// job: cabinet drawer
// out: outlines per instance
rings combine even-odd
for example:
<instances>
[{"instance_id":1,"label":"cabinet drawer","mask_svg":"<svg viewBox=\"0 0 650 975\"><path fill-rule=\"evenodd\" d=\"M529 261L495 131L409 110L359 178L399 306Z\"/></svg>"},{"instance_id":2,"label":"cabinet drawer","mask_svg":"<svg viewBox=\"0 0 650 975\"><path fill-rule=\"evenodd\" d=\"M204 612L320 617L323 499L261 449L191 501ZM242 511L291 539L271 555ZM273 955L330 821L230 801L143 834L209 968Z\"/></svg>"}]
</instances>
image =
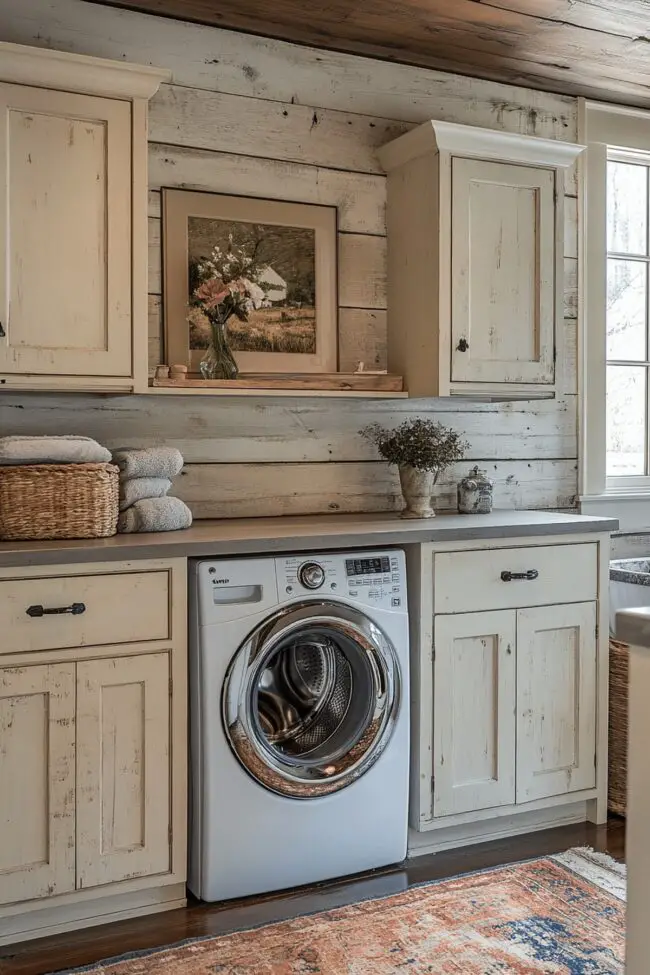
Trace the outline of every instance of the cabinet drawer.
<instances>
[{"instance_id":1,"label":"cabinet drawer","mask_svg":"<svg viewBox=\"0 0 650 975\"><path fill-rule=\"evenodd\" d=\"M434 555L434 611L438 614L493 610L551 604L591 601L597 599L597 543L578 544L439 553ZM523 579L513 578L517 575L526 575Z\"/></svg>"},{"instance_id":2,"label":"cabinet drawer","mask_svg":"<svg viewBox=\"0 0 650 975\"><path fill-rule=\"evenodd\" d=\"M164 570L159 571L95 574L0 581L0 613L1 653L7 653L162 640L170 639L170 574ZM76 606L83 611L52 613L46 611L70 608Z\"/></svg>"}]
</instances>

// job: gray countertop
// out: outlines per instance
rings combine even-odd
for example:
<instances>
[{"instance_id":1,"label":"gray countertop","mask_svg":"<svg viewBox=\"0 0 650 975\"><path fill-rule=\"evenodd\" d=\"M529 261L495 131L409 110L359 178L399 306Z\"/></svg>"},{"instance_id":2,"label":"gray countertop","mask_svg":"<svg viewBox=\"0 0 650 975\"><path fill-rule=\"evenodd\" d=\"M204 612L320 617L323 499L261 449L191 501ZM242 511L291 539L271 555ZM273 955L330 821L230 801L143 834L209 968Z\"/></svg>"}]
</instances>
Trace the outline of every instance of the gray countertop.
<instances>
[{"instance_id":1,"label":"gray countertop","mask_svg":"<svg viewBox=\"0 0 650 975\"><path fill-rule=\"evenodd\" d=\"M640 559L622 559L610 561L610 580L650 588L650 559Z\"/></svg>"},{"instance_id":2,"label":"gray countertop","mask_svg":"<svg viewBox=\"0 0 650 975\"><path fill-rule=\"evenodd\" d=\"M10 567L148 558L203 557L403 545L425 542L445 542L547 535L551 536L587 532L613 532L619 527L616 519L532 511L497 510L488 515L441 515L429 520L406 520L384 514L336 515L198 521L190 529L165 533L125 534L103 539L56 541L0 542L0 567Z\"/></svg>"}]
</instances>

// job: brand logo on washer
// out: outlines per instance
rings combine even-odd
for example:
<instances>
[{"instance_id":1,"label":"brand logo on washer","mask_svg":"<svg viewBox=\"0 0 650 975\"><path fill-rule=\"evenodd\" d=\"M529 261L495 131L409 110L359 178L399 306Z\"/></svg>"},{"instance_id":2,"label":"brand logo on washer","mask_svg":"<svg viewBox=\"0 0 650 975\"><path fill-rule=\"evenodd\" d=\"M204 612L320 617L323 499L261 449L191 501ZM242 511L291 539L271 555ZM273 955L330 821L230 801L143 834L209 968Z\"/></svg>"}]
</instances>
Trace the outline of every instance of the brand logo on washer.
<instances>
[{"instance_id":1,"label":"brand logo on washer","mask_svg":"<svg viewBox=\"0 0 650 975\"><path fill-rule=\"evenodd\" d=\"M229 578L224 578L220 579L212 579L213 585L227 584L231 581L230 580Z\"/></svg>"}]
</instances>

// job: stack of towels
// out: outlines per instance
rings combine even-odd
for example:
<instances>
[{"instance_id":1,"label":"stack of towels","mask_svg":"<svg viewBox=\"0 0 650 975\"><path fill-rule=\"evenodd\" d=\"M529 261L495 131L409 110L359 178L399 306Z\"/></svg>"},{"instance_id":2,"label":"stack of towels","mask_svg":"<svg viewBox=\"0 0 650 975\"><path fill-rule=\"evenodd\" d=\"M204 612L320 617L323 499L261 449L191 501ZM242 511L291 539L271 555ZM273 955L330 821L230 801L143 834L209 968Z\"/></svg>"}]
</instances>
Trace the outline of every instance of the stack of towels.
<instances>
[{"instance_id":1,"label":"stack of towels","mask_svg":"<svg viewBox=\"0 0 650 975\"><path fill-rule=\"evenodd\" d=\"M183 466L183 457L177 449L166 447L151 447L147 448L120 449L113 452L113 462L120 468L120 513L117 530L122 533L171 531L190 527L192 523L192 514L184 502L177 498L166 496L172 485L172 478L179 474Z\"/></svg>"},{"instance_id":2,"label":"stack of towels","mask_svg":"<svg viewBox=\"0 0 650 975\"><path fill-rule=\"evenodd\" d=\"M76 436L7 436L0 439L0 466L16 466L50 464L98 464L111 462L111 452L91 438Z\"/></svg>"}]
</instances>

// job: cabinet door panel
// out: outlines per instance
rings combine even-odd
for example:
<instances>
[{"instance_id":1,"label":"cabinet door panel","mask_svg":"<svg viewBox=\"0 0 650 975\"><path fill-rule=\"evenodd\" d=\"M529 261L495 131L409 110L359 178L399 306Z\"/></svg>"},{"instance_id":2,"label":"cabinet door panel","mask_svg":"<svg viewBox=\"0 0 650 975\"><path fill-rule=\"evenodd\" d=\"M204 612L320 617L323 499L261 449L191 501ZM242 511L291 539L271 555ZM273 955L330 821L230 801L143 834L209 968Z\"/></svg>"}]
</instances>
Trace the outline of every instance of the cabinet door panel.
<instances>
[{"instance_id":1,"label":"cabinet door panel","mask_svg":"<svg viewBox=\"0 0 650 975\"><path fill-rule=\"evenodd\" d=\"M452 235L451 252L452 381L527 383L552 383L554 379L555 280L555 173L550 170L474 159L454 158L452 164Z\"/></svg>"},{"instance_id":2,"label":"cabinet door panel","mask_svg":"<svg viewBox=\"0 0 650 975\"><path fill-rule=\"evenodd\" d=\"M169 680L169 657L166 652L133 657L79 662L77 674L77 887L84 888L135 877L168 872L170 867L170 749Z\"/></svg>"},{"instance_id":3,"label":"cabinet door panel","mask_svg":"<svg viewBox=\"0 0 650 975\"><path fill-rule=\"evenodd\" d=\"M50 666L33 666L0 670L0 903L19 902L74 890L74 804L75 782L74 755L74 664Z\"/></svg>"},{"instance_id":4,"label":"cabinet door panel","mask_svg":"<svg viewBox=\"0 0 650 975\"><path fill-rule=\"evenodd\" d=\"M6 335L0 338L0 372L42 375L131 376L131 334L130 225L131 221L130 108L126 102L20 86L0 85L0 259L0 316Z\"/></svg>"},{"instance_id":5,"label":"cabinet door panel","mask_svg":"<svg viewBox=\"0 0 650 975\"><path fill-rule=\"evenodd\" d=\"M508 611L436 617L435 625L434 702L434 816L442 816L514 803L515 794L515 613Z\"/></svg>"},{"instance_id":6,"label":"cabinet door panel","mask_svg":"<svg viewBox=\"0 0 650 975\"><path fill-rule=\"evenodd\" d=\"M596 603L583 603L517 611L517 803L595 787L596 701Z\"/></svg>"}]
</instances>

